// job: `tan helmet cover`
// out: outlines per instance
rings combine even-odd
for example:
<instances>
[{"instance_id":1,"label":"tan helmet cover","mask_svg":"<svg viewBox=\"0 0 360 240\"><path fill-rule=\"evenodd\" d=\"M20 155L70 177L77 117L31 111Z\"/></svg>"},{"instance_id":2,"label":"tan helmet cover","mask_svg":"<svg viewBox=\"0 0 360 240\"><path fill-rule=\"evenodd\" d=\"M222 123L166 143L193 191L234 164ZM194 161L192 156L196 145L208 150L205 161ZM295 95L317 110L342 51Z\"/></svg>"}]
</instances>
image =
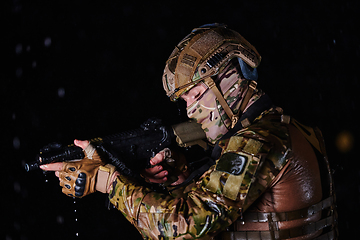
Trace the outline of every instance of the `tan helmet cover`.
<instances>
[{"instance_id":1,"label":"tan helmet cover","mask_svg":"<svg viewBox=\"0 0 360 240\"><path fill-rule=\"evenodd\" d=\"M251 67L256 68L260 63L261 57L254 47L238 33L223 26L219 26L215 25L210 27L196 28L176 46L166 63L163 76L163 86L168 96L174 101L178 99L182 94L190 89L199 82L204 80L209 77L218 74L222 68L233 58L239 57Z\"/></svg>"}]
</instances>

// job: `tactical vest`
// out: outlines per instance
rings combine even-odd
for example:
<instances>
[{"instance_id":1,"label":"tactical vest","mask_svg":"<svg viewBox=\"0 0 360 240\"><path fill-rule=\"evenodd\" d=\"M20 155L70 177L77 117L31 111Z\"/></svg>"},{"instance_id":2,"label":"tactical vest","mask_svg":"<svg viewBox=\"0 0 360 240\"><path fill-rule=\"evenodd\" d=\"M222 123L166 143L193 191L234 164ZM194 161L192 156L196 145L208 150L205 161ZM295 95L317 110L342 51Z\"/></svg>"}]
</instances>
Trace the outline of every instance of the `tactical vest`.
<instances>
[{"instance_id":1,"label":"tactical vest","mask_svg":"<svg viewBox=\"0 0 360 240\"><path fill-rule=\"evenodd\" d=\"M323 138L319 129L307 127L290 117L277 112L278 111L270 110L258 118L256 123L248 127L247 131L263 131L269 131L269 135L273 134L281 139L282 132L277 126L286 127L287 123L293 125L304 135L306 139L311 145L317 157L320 171L322 185L323 197L321 201L308 207L288 212L249 212L245 211L241 217L226 231L220 234L216 239L231 240L258 240L299 239L325 239L323 240L337 239L337 216L336 211L334 186L331 172L325 149ZM279 149L276 153L270 153L271 156L267 156L268 166L261 166L263 173L268 172L273 178L284 166L287 162L286 155L291 146L283 137L283 149ZM303 225L291 228L283 229L279 228L280 223L309 218L317 214L319 217L314 221L304 221ZM258 198L257 192L261 192L259 184L252 184L248 190L246 198L253 199ZM259 231L246 231L242 230L242 226L247 223L251 223ZM254 151L258 148L255 142L244 147L248 147L248 151ZM229 141L225 140L219 144L224 149L228 148ZM312 238L306 238L312 234L316 236Z\"/></svg>"}]
</instances>

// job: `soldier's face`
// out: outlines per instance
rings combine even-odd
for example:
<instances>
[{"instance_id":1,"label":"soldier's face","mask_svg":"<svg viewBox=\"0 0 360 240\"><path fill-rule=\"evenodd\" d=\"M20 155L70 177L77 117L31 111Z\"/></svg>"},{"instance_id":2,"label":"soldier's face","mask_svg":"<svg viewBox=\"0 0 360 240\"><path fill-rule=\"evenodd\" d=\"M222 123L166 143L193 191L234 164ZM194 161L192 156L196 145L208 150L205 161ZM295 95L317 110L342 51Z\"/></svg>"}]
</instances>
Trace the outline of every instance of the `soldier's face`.
<instances>
[{"instance_id":1,"label":"soldier's face","mask_svg":"<svg viewBox=\"0 0 360 240\"><path fill-rule=\"evenodd\" d=\"M214 143L222 136L228 131L227 127L222 123L216 99L215 93L211 90L203 83L199 83L192 88L187 92L182 95L182 97L187 103L187 116L191 119L196 120L196 122L200 124L206 135L209 142Z\"/></svg>"},{"instance_id":2,"label":"soldier's face","mask_svg":"<svg viewBox=\"0 0 360 240\"><path fill-rule=\"evenodd\" d=\"M191 105L193 103L200 98L207 89L207 88L204 84L200 83L199 83L196 85L187 92L182 95L181 98L186 101L187 105L187 107Z\"/></svg>"}]
</instances>

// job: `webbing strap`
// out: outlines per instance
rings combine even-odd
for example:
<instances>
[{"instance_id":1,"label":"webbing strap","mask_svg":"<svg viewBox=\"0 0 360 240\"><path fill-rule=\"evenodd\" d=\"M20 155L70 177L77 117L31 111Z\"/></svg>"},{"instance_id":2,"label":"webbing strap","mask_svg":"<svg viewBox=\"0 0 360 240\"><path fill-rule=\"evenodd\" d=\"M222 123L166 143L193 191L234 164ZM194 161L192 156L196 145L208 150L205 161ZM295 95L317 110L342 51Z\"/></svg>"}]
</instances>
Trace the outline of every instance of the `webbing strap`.
<instances>
[{"instance_id":1,"label":"webbing strap","mask_svg":"<svg viewBox=\"0 0 360 240\"><path fill-rule=\"evenodd\" d=\"M232 123L231 128L233 128L236 124L238 122L240 113L242 113L247 105L256 88L257 84L254 80L249 81L249 85L248 89L237 114L234 114L221 93L215 83L211 77L207 77L204 81L204 82L213 92L217 98L217 99L230 119Z\"/></svg>"},{"instance_id":2,"label":"webbing strap","mask_svg":"<svg viewBox=\"0 0 360 240\"><path fill-rule=\"evenodd\" d=\"M223 240L276 240L294 238L311 234L315 233L318 231L331 226L334 224L334 216L330 215L332 216L327 217L316 222L312 222L306 225L301 226L288 229L275 230L265 231L253 231L231 232L222 232L221 236ZM335 234L330 232L326 232L315 239L335 239Z\"/></svg>"},{"instance_id":3,"label":"webbing strap","mask_svg":"<svg viewBox=\"0 0 360 240\"><path fill-rule=\"evenodd\" d=\"M257 82L252 80L249 82L249 86L247 92L241 105L239 109L240 109L239 112L243 112L254 92L257 86Z\"/></svg>"},{"instance_id":4,"label":"webbing strap","mask_svg":"<svg viewBox=\"0 0 360 240\"><path fill-rule=\"evenodd\" d=\"M305 225L288 229L279 229L275 227L271 228L267 231L243 231L223 232L221 236L225 240L265 240L284 239L297 237L310 234L335 224L334 216L332 213L331 215L316 222L311 222ZM307 218L321 211L332 207L334 203L333 197L331 196L318 203L299 210L288 212L281 212L277 213L273 212L268 213L254 212L247 212L242 220L245 222L260 222L258 223L271 222L271 226L278 226L277 222L285 221L289 221L303 218ZM334 231L324 233L316 239L322 240L329 239L335 239L335 235ZM235 229L241 230L241 221L235 221L237 225Z\"/></svg>"},{"instance_id":5,"label":"webbing strap","mask_svg":"<svg viewBox=\"0 0 360 240\"><path fill-rule=\"evenodd\" d=\"M269 231L250 231L248 232L223 232L221 235L221 239L224 240L274 240L271 236L271 232ZM337 239L336 236L335 229L330 231L322 234L314 239L315 240L333 240Z\"/></svg>"},{"instance_id":6,"label":"webbing strap","mask_svg":"<svg viewBox=\"0 0 360 240\"><path fill-rule=\"evenodd\" d=\"M285 239L298 237L311 234L330 226L334 224L334 216L330 215L332 216L327 217L316 222L312 222L306 225L288 229L280 230L276 230L272 231L274 232L275 239Z\"/></svg>"},{"instance_id":7,"label":"webbing strap","mask_svg":"<svg viewBox=\"0 0 360 240\"><path fill-rule=\"evenodd\" d=\"M215 83L211 78L212 77L209 77L205 79L204 82L209 88L211 90L212 90L216 97L219 102L228 116L231 120L233 123L235 116L233 112L229 106L221 93L217 87ZM237 123L237 120L236 121Z\"/></svg>"},{"instance_id":8,"label":"webbing strap","mask_svg":"<svg viewBox=\"0 0 360 240\"><path fill-rule=\"evenodd\" d=\"M246 222L268 222L269 218L272 222L285 221L289 221L303 218L307 218L323 210L332 206L334 202L334 199L332 195L316 204L309 206L309 207L293 211L287 212L270 212L266 213L262 212L247 212L244 215L243 221ZM239 229L241 229L241 226L239 226Z\"/></svg>"},{"instance_id":9,"label":"webbing strap","mask_svg":"<svg viewBox=\"0 0 360 240\"><path fill-rule=\"evenodd\" d=\"M249 231L245 232L223 232L221 235L221 239L224 240L272 240L271 234L270 231Z\"/></svg>"}]
</instances>

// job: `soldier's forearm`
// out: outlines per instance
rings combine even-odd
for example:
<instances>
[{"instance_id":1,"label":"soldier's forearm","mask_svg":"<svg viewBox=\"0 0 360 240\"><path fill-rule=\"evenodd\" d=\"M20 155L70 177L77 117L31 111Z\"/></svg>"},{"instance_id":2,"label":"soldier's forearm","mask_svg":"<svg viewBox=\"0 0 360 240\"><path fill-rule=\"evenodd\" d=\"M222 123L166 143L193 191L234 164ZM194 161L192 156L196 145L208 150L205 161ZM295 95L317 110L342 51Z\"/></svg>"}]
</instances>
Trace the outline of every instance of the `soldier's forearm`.
<instances>
[{"instance_id":1,"label":"soldier's forearm","mask_svg":"<svg viewBox=\"0 0 360 240\"><path fill-rule=\"evenodd\" d=\"M238 217L238 211L215 202L201 189L194 184L192 189L191 189L181 197L158 193L132 183L122 176L118 176L115 180L109 195L111 203L136 227L143 236L154 238L158 238L158 236L179 237L200 238L205 239L215 235L228 226Z\"/></svg>"}]
</instances>

